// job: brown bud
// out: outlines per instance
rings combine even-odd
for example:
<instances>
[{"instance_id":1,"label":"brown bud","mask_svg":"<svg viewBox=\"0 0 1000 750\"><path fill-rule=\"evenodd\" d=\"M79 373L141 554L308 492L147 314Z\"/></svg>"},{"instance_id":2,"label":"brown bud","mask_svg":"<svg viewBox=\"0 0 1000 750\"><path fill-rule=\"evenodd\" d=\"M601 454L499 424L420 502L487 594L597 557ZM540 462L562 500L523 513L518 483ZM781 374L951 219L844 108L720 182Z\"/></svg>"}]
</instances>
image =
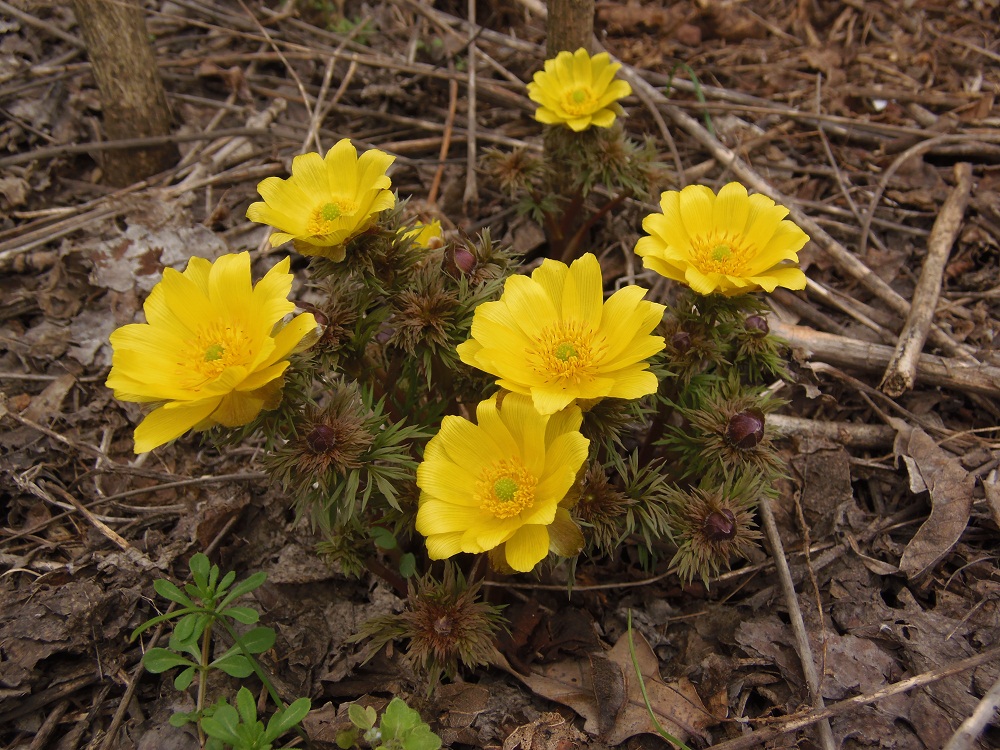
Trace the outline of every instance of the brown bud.
<instances>
[{"instance_id":1,"label":"brown bud","mask_svg":"<svg viewBox=\"0 0 1000 750\"><path fill-rule=\"evenodd\" d=\"M681 354L687 353L691 347L691 337L689 333L685 331L679 331L674 333L671 339L671 344L676 351Z\"/></svg>"},{"instance_id":2,"label":"brown bud","mask_svg":"<svg viewBox=\"0 0 1000 750\"><path fill-rule=\"evenodd\" d=\"M758 315L751 315L744 321L744 326L748 334L755 336L766 336L769 332L769 324L765 317Z\"/></svg>"},{"instance_id":3,"label":"brown bud","mask_svg":"<svg viewBox=\"0 0 1000 750\"><path fill-rule=\"evenodd\" d=\"M306 438L306 442L310 450L316 455L327 453L333 449L336 445L336 432L330 425L320 424L313 428Z\"/></svg>"},{"instance_id":4,"label":"brown bud","mask_svg":"<svg viewBox=\"0 0 1000 750\"><path fill-rule=\"evenodd\" d=\"M702 525L702 530L705 536L710 540L714 542L721 542L733 539L736 535L737 531L736 518L734 512L727 508L709 513L705 518Z\"/></svg>"},{"instance_id":5,"label":"brown bud","mask_svg":"<svg viewBox=\"0 0 1000 750\"><path fill-rule=\"evenodd\" d=\"M760 443L764 436L765 414L759 409L751 407L735 414L730 419L726 428L725 436L728 444L741 450L750 450L754 448Z\"/></svg>"},{"instance_id":6,"label":"brown bud","mask_svg":"<svg viewBox=\"0 0 1000 750\"><path fill-rule=\"evenodd\" d=\"M457 248L454 252L453 257L453 261L456 268L463 274L470 274L476 268L477 261L474 255L466 248Z\"/></svg>"}]
</instances>

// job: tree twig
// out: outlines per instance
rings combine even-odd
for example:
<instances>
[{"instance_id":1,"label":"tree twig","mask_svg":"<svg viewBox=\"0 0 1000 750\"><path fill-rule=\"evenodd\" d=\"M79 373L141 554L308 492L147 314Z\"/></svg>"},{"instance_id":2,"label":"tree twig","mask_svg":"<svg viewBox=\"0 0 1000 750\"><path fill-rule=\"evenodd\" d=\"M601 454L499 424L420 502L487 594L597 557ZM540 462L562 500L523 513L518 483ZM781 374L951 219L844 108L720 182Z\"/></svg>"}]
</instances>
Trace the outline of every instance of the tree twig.
<instances>
[{"instance_id":1,"label":"tree twig","mask_svg":"<svg viewBox=\"0 0 1000 750\"><path fill-rule=\"evenodd\" d=\"M784 323L772 315L769 321L772 333L784 339L794 348L805 350L814 359L838 366L857 369L867 372L883 372L889 362L893 351L891 347L850 338L816 331L811 328ZM917 360L917 371L922 382L965 392L978 394L994 398L1000 397L1000 367L921 353Z\"/></svg>"},{"instance_id":2,"label":"tree twig","mask_svg":"<svg viewBox=\"0 0 1000 750\"><path fill-rule=\"evenodd\" d=\"M889 685L870 694L860 695L840 701L821 710L812 711L802 716L788 718L781 726L761 729L739 738L714 745L712 750L747 750L777 737L801 730L819 721L843 714L856 707L868 704L933 683L940 680L979 666L1000 657L1000 647L972 656L945 667L925 672Z\"/></svg>"},{"instance_id":3,"label":"tree twig","mask_svg":"<svg viewBox=\"0 0 1000 750\"><path fill-rule=\"evenodd\" d=\"M970 163L960 162L954 166L956 184L943 205L928 239L927 253L913 297L910 311L900 335L892 358L884 373L881 385L883 391L894 398L913 387L916 377L919 356L926 340L938 302L944 270L953 244L960 230L972 187L972 167Z\"/></svg>"},{"instance_id":4,"label":"tree twig","mask_svg":"<svg viewBox=\"0 0 1000 750\"><path fill-rule=\"evenodd\" d=\"M789 615L797 650L814 709L823 709L825 705L821 690L821 685L802 615L784 550L771 508L769 499L765 497L760 503L758 508L764 530L769 543ZM823 747L829 750L836 750L836 745L828 719L817 720L819 737Z\"/></svg>"}]
</instances>

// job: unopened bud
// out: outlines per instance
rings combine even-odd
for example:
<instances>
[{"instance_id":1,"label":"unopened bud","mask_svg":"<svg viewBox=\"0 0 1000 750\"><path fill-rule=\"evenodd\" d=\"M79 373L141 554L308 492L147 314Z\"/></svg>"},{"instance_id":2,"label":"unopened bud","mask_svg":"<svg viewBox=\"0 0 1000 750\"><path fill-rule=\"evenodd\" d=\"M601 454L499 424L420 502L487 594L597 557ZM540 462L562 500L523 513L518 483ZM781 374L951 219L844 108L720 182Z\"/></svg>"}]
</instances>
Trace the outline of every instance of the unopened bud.
<instances>
[{"instance_id":1,"label":"unopened bud","mask_svg":"<svg viewBox=\"0 0 1000 750\"><path fill-rule=\"evenodd\" d=\"M336 432L330 425L321 424L313 428L306 438L306 442L310 450L316 455L327 453L333 449L336 445Z\"/></svg>"},{"instance_id":2,"label":"unopened bud","mask_svg":"<svg viewBox=\"0 0 1000 750\"><path fill-rule=\"evenodd\" d=\"M685 331L679 331L674 333L671 339L671 345L678 353L683 354L687 353L691 347L691 337L689 333Z\"/></svg>"},{"instance_id":3,"label":"unopened bud","mask_svg":"<svg viewBox=\"0 0 1000 750\"><path fill-rule=\"evenodd\" d=\"M752 315L747 317L744 323L744 327L748 333L754 336L766 336L769 332L769 324L765 317L758 315Z\"/></svg>"},{"instance_id":4,"label":"unopened bud","mask_svg":"<svg viewBox=\"0 0 1000 750\"><path fill-rule=\"evenodd\" d=\"M706 516L702 525L702 529L705 536L712 541L717 542L721 542L733 539L736 535L737 531L737 526L735 514L729 508L724 508L718 511L713 511Z\"/></svg>"},{"instance_id":5,"label":"unopened bud","mask_svg":"<svg viewBox=\"0 0 1000 750\"><path fill-rule=\"evenodd\" d=\"M731 417L726 428L725 436L728 444L741 450L750 450L754 448L760 443L764 436L765 414L759 409L751 407L740 412Z\"/></svg>"},{"instance_id":6,"label":"unopened bud","mask_svg":"<svg viewBox=\"0 0 1000 750\"><path fill-rule=\"evenodd\" d=\"M457 248L454 253L453 257L455 266L460 272L467 275L472 273L477 264L476 258L470 251L464 248Z\"/></svg>"}]
</instances>

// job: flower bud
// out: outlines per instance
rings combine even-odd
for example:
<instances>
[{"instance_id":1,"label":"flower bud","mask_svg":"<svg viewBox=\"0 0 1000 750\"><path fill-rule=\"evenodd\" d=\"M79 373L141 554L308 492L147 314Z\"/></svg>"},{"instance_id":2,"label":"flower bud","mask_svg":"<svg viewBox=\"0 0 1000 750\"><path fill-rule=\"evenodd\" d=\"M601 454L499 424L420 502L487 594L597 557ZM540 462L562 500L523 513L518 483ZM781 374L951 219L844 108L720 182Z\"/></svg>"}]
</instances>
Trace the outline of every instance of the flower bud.
<instances>
[{"instance_id":1,"label":"flower bud","mask_svg":"<svg viewBox=\"0 0 1000 750\"><path fill-rule=\"evenodd\" d=\"M733 539L737 533L737 523L735 515L729 508L722 508L718 510L714 510L705 517L702 526L702 532L708 539L714 542L721 542Z\"/></svg>"},{"instance_id":2,"label":"flower bud","mask_svg":"<svg viewBox=\"0 0 1000 750\"><path fill-rule=\"evenodd\" d=\"M475 257L468 249L460 247L456 249L453 256L455 267L464 274L470 274L475 269L477 262Z\"/></svg>"},{"instance_id":3,"label":"flower bud","mask_svg":"<svg viewBox=\"0 0 1000 750\"><path fill-rule=\"evenodd\" d=\"M680 354L685 354L691 349L691 337L689 333L685 331L678 331L671 337L671 344L676 351Z\"/></svg>"},{"instance_id":4,"label":"flower bud","mask_svg":"<svg viewBox=\"0 0 1000 750\"><path fill-rule=\"evenodd\" d=\"M306 438L306 442L309 448L313 453L318 455L330 452L336 445L336 431L329 425L321 424L314 427Z\"/></svg>"},{"instance_id":5,"label":"flower bud","mask_svg":"<svg viewBox=\"0 0 1000 750\"><path fill-rule=\"evenodd\" d=\"M752 450L762 441L764 436L765 414L759 409L751 407L737 413L730 418L726 428L725 435L726 441L732 446L741 450Z\"/></svg>"},{"instance_id":6,"label":"flower bud","mask_svg":"<svg viewBox=\"0 0 1000 750\"><path fill-rule=\"evenodd\" d=\"M765 317L758 315L752 315L747 317L744 323L745 330L752 336L759 337L767 335L770 331L768 322Z\"/></svg>"}]
</instances>

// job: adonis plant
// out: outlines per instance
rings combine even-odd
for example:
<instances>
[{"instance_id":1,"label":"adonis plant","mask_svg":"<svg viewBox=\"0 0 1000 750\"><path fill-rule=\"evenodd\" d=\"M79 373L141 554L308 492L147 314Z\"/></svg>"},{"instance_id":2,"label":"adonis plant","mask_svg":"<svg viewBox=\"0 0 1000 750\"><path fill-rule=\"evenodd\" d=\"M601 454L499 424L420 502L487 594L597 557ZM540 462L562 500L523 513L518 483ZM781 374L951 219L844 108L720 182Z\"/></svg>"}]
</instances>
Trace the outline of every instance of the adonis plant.
<instances>
[{"instance_id":1,"label":"adonis plant","mask_svg":"<svg viewBox=\"0 0 1000 750\"><path fill-rule=\"evenodd\" d=\"M770 335L763 292L806 286L797 256L808 238L773 201L732 182L717 190L698 185L662 192L659 212L635 220L633 248L644 264L643 284L612 285L588 242L600 219L629 197L647 195L656 173L653 153L629 142L621 122L629 87L608 55L576 50L547 61L527 89L546 131L544 160L519 152L489 155L487 163L550 231L549 255L527 268L486 231L474 240L442 232L440 221L421 220L391 188L392 156L374 148L362 153L346 138L324 153L297 155L287 178L265 178L246 216L274 228L270 240L281 260L255 275L248 253L191 259L182 273L168 268L144 304L145 320L112 333L113 365L107 383L117 398L148 407L135 432L135 452L147 453L195 430L220 443L252 441L261 448L263 467L316 532L316 552L349 572L381 574L407 600L405 611L367 623L361 634L373 649L400 638L408 663L430 681L495 660L502 608L482 597L484 577L544 573L560 562L563 580L585 561L670 563L684 583L703 582L756 548L755 507L774 490L784 470L773 446L769 416L781 404L771 387L787 375L778 342ZM649 298L651 285L670 287L669 304ZM289 257L309 256L308 267L293 278ZM588 205L597 185L603 185L601 205Z\"/></svg>"}]
</instances>

